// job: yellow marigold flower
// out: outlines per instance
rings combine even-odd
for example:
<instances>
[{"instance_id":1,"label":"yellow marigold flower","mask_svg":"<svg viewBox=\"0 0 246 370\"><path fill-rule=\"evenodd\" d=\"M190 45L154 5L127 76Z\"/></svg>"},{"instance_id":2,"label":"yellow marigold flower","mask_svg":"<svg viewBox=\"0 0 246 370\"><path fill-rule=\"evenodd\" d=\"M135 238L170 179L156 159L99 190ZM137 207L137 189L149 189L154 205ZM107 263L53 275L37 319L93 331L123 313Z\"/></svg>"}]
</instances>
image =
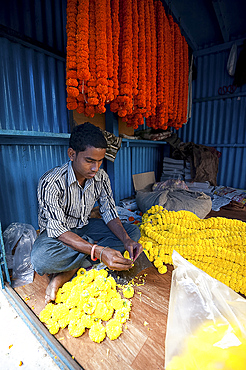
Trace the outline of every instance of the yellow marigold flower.
<instances>
[{"instance_id":1,"label":"yellow marigold flower","mask_svg":"<svg viewBox=\"0 0 246 370\"><path fill-rule=\"evenodd\" d=\"M119 309L123 307L123 300L120 298L115 297L117 298L112 298L110 302L111 307L115 309L115 310Z\"/></svg>"},{"instance_id":2,"label":"yellow marigold flower","mask_svg":"<svg viewBox=\"0 0 246 370\"><path fill-rule=\"evenodd\" d=\"M63 329L69 324L70 320L69 321L69 316L65 316L61 318L58 320L58 323L61 329Z\"/></svg>"},{"instance_id":3,"label":"yellow marigold flower","mask_svg":"<svg viewBox=\"0 0 246 370\"><path fill-rule=\"evenodd\" d=\"M95 269L90 269L92 270L87 271L84 276L84 282L89 283L93 281L95 277L96 274Z\"/></svg>"},{"instance_id":4,"label":"yellow marigold flower","mask_svg":"<svg viewBox=\"0 0 246 370\"><path fill-rule=\"evenodd\" d=\"M82 323L81 320L77 320L79 321L71 322L69 323L68 328L69 334L74 337L78 337L82 335L85 331L85 327Z\"/></svg>"},{"instance_id":5,"label":"yellow marigold flower","mask_svg":"<svg viewBox=\"0 0 246 370\"><path fill-rule=\"evenodd\" d=\"M129 259L130 259L130 256L128 251L126 250L125 249L123 256L124 258Z\"/></svg>"},{"instance_id":6,"label":"yellow marigold flower","mask_svg":"<svg viewBox=\"0 0 246 370\"><path fill-rule=\"evenodd\" d=\"M95 323L89 330L89 336L91 340L97 343L99 343L103 341L106 336L106 329L103 325L99 323Z\"/></svg>"},{"instance_id":7,"label":"yellow marigold flower","mask_svg":"<svg viewBox=\"0 0 246 370\"><path fill-rule=\"evenodd\" d=\"M56 305L54 305L52 313L52 319L56 321L57 321L61 318L69 315L69 310L67 306L64 304L60 303Z\"/></svg>"},{"instance_id":8,"label":"yellow marigold flower","mask_svg":"<svg viewBox=\"0 0 246 370\"><path fill-rule=\"evenodd\" d=\"M64 298L60 287L57 292L55 301L56 303L60 303L64 302Z\"/></svg>"},{"instance_id":9,"label":"yellow marigold flower","mask_svg":"<svg viewBox=\"0 0 246 370\"><path fill-rule=\"evenodd\" d=\"M116 290L116 283L115 279L111 276L108 276L107 281L111 282L110 283L111 289Z\"/></svg>"},{"instance_id":10,"label":"yellow marigold flower","mask_svg":"<svg viewBox=\"0 0 246 370\"><path fill-rule=\"evenodd\" d=\"M73 308L77 306L79 304L80 300L80 295L75 293L76 292L72 293L72 291L66 301L65 305L69 308Z\"/></svg>"},{"instance_id":11,"label":"yellow marigold flower","mask_svg":"<svg viewBox=\"0 0 246 370\"><path fill-rule=\"evenodd\" d=\"M123 294L125 298L132 298L134 295L134 288L131 286L127 286L127 287L123 289Z\"/></svg>"},{"instance_id":12,"label":"yellow marigold flower","mask_svg":"<svg viewBox=\"0 0 246 370\"><path fill-rule=\"evenodd\" d=\"M91 296L86 304L85 304L83 308L85 313L90 314L91 314L95 311L97 303L96 299L92 297Z\"/></svg>"},{"instance_id":13,"label":"yellow marigold flower","mask_svg":"<svg viewBox=\"0 0 246 370\"><path fill-rule=\"evenodd\" d=\"M164 266L163 265L162 259L160 258L156 258L154 262L154 266L157 268Z\"/></svg>"},{"instance_id":14,"label":"yellow marigold flower","mask_svg":"<svg viewBox=\"0 0 246 370\"><path fill-rule=\"evenodd\" d=\"M91 328L91 327L94 323L94 321L91 315L84 314L82 315L80 320L82 325L86 327L84 328Z\"/></svg>"},{"instance_id":15,"label":"yellow marigold flower","mask_svg":"<svg viewBox=\"0 0 246 370\"><path fill-rule=\"evenodd\" d=\"M97 304L96 308L94 312L95 316L101 319L102 319L103 316L107 313L108 309L107 305L105 303L101 302L97 303Z\"/></svg>"},{"instance_id":16,"label":"yellow marigold flower","mask_svg":"<svg viewBox=\"0 0 246 370\"><path fill-rule=\"evenodd\" d=\"M131 309L132 304L130 300L126 299L123 299L123 308L126 310L130 311Z\"/></svg>"},{"instance_id":17,"label":"yellow marigold flower","mask_svg":"<svg viewBox=\"0 0 246 370\"><path fill-rule=\"evenodd\" d=\"M115 311L115 315L114 318L119 321L119 322L124 323L129 319L129 311L126 309L123 308Z\"/></svg>"},{"instance_id":18,"label":"yellow marigold flower","mask_svg":"<svg viewBox=\"0 0 246 370\"><path fill-rule=\"evenodd\" d=\"M114 313L114 309L110 307L108 307L107 311L105 311L102 317L101 317L103 321L107 321L111 319Z\"/></svg>"},{"instance_id":19,"label":"yellow marigold flower","mask_svg":"<svg viewBox=\"0 0 246 370\"><path fill-rule=\"evenodd\" d=\"M162 266L158 268L158 272L161 274L163 274L167 272L167 266L163 265Z\"/></svg>"},{"instance_id":20,"label":"yellow marigold flower","mask_svg":"<svg viewBox=\"0 0 246 370\"><path fill-rule=\"evenodd\" d=\"M64 283L62 287L59 289L61 289L61 293L64 293L68 291L71 291L73 287L73 285L72 281L67 281L69 282Z\"/></svg>"},{"instance_id":21,"label":"yellow marigold flower","mask_svg":"<svg viewBox=\"0 0 246 370\"><path fill-rule=\"evenodd\" d=\"M86 271L84 268L80 268L77 272L77 276L85 275Z\"/></svg>"},{"instance_id":22,"label":"yellow marigold flower","mask_svg":"<svg viewBox=\"0 0 246 370\"><path fill-rule=\"evenodd\" d=\"M122 332L122 323L119 321L115 319L112 319L108 321L106 325L106 330L107 336L108 336L110 340L114 340L118 338Z\"/></svg>"},{"instance_id":23,"label":"yellow marigold flower","mask_svg":"<svg viewBox=\"0 0 246 370\"><path fill-rule=\"evenodd\" d=\"M49 331L52 335L57 334L60 328L60 327L57 321L51 320L50 319L47 323L47 326Z\"/></svg>"},{"instance_id":24,"label":"yellow marigold flower","mask_svg":"<svg viewBox=\"0 0 246 370\"><path fill-rule=\"evenodd\" d=\"M107 278L101 275L99 275L95 278L94 283L94 285L100 290L106 290L107 288L106 281L107 283ZM111 286L111 285L112 284L108 285Z\"/></svg>"},{"instance_id":25,"label":"yellow marigold flower","mask_svg":"<svg viewBox=\"0 0 246 370\"><path fill-rule=\"evenodd\" d=\"M148 259L149 259L150 256L147 250L144 249L144 252Z\"/></svg>"},{"instance_id":26,"label":"yellow marigold flower","mask_svg":"<svg viewBox=\"0 0 246 370\"><path fill-rule=\"evenodd\" d=\"M55 305L51 303L48 303L42 311L40 312L39 317L39 318L41 322L45 322L45 323L49 320L51 319L52 315L53 309Z\"/></svg>"},{"instance_id":27,"label":"yellow marigold flower","mask_svg":"<svg viewBox=\"0 0 246 370\"><path fill-rule=\"evenodd\" d=\"M76 308L72 308L69 312L69 315L68 315L70 323L72 321L78 321L82 316L83 315L83 311L79 310L81 309Z\"/></svg>"}]
</instances>

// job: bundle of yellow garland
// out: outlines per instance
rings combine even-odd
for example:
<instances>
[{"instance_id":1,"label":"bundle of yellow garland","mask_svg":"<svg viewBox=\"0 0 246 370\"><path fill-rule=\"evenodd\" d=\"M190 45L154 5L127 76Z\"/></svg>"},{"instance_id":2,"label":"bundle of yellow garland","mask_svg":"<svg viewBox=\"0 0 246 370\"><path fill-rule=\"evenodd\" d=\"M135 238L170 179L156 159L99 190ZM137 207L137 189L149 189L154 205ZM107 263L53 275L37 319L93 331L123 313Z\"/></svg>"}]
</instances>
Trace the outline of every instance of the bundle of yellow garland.
<instances>
[{"instance_id":1,"label":"bundle of yellow garland","mask_svg":"<svg viewBox=\"0 0 246 370\"><path fill-rule=\"evenodd\" d=\"M131 310L131 302L128 298L134 297L134 288L130 285L123 287L123 299L117 289L117 285L113 277L109 276L107 270L102 270L98 271L94 269L87 271L82 268L78 270L77 275L73 280L66 283L58 290L55 303L48 303L39 315L39 320L46 324L51 334L56 334L61 329L68 327L69 334L74 337L80 337L88 327L89 331L89 336L92 341L99 343L107 336L112 340L116 339L123 331L123 325L129 318L129 314ZM106 325L102 324L106 321Z\"/></svg>"},{"instance_id":2,"label":"bundle of yellow garland","mask_svg":"<svg viewBox=\"0 0 246 370\"><path fill-rule=\"evenodd\" d=\"M201 219L191 212L185 211L168 211L159 206L153 206L143 215L141 227L141 236L140 241L148 258L154 263L160 273L165 272L165 264L172 264L172 253L174 249L182 256L190 262L210 275L231 288L235 291L246 295L246 223L235 219L228 219L220 217L214 217L206 219Z\"/></svg>"}]
</instances>

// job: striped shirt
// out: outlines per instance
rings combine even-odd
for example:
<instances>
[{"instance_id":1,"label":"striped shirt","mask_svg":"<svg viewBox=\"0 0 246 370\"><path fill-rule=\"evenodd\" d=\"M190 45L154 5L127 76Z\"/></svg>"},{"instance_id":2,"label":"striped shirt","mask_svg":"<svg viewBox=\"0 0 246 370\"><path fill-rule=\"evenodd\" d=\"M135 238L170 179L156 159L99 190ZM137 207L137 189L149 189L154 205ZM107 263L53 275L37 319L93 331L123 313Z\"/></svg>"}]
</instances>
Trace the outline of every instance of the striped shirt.
<instances>
[{"instance_id":1,"label":"striped shirt","mask_svg":"<svg viewBox=\"0 0 246 370\"><path fill-rule=\"evenodd\" d=\"M86 180L84 188L79 185L72 167L72 162L69 161L63 165L52 169L48 171L40 178L37 191L39 205L38 220L40 232L46 230L49 237L57 238L57 237L73 228L80 228L89 223L88 219L96 201L98 201L100 213L106 224L110 221L118 216L116 209L109 178L107 174L103 169L99 169L94 177Z\"/></svg>"}]
</instances>

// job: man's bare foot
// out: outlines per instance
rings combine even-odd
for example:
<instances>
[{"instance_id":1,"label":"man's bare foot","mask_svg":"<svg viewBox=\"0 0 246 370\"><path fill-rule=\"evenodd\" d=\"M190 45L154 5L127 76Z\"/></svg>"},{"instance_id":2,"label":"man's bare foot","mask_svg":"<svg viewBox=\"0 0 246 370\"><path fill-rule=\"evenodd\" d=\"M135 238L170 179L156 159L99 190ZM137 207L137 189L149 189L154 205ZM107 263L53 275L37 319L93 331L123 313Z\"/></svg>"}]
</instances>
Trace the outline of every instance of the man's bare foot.
<instances>
[{"instance_id":1,"label":"man's bare foot","mask_svg":"<svg viewBox=\"0 0 246 370\"><path fill-rule=\"evenodd\" d=\"M50 281L46 289L45 302L45 304L55 300L56 296L58 290L63 284L71 279L78 269L73 269L73 270L56 274L52 274L51 280Z\"/></svg>"}]
</instances>

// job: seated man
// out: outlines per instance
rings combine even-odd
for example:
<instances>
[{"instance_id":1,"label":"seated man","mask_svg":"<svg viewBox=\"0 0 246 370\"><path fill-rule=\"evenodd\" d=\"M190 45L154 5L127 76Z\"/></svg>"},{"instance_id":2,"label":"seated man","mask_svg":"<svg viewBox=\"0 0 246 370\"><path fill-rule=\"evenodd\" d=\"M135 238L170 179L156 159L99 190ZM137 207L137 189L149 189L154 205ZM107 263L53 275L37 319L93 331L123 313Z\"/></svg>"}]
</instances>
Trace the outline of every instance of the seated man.
<instances>
[{"instance_id":1,"label":"seated man","mask_svg":"<svg viewBox=\"0 0 246 370\"><path fill-rule=\"evenodd\" d=\"M70 137L68 152L69 161L61 166L53 168L44 174L39 180L38 189L39 215L38 215L40 234L34 243L31 255L31 261L36 272L40 275L49 274L50 281L46 291L46 303L55 300L57 291L65 282L69 281L80 267L87 267L91 264L87 258L90 255L92 260L100 260L111 270L126 270L131 268L133 262L142 251L142 246L137 242L141 236L138 227L132 224L122 225L116 210L109 178L105 171L100 168L106 152L107 143L102 131L97 127L87 122L75 127ZM97 200L102 219L93 219L88 218ZM121 254L124 250L128 251L132 260L126 259Z\"/></svg>"}]
</instances>

